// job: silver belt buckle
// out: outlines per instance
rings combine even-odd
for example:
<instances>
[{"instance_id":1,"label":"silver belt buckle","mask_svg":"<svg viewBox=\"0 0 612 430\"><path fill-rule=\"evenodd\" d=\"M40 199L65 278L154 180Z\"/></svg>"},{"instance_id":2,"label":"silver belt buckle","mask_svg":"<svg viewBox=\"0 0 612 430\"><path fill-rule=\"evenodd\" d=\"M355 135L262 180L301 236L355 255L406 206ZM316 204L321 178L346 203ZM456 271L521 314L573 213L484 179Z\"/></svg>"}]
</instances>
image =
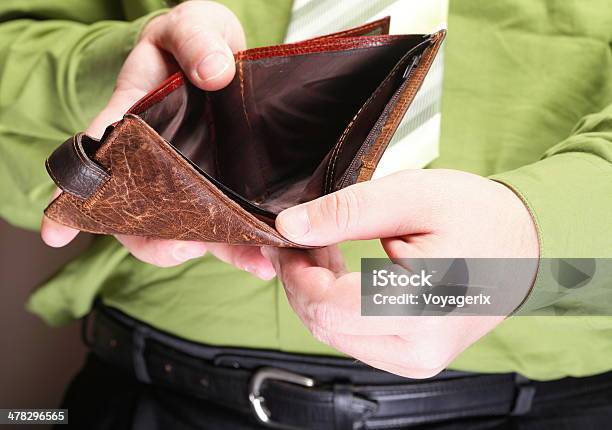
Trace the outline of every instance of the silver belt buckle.
<instances>
[{"instance_id":1,"label":"silver belt buckle","mask_svg":"<svg viewBox=\"0 0 612 430\"><path fill-rule=\"evenodd\" d=\"M294 373L280 369L268 367L264 367L257 370L253 375L250 381L249 388L249 400L253 411L258 420L263 424L272 428L287 430L300 430L300 428L276 422L272 419L270 412L265 405L265 400L261 393L261 386L268 380L273 380L291 383L297 385L307 387L312 387L316 384L313 379Z\"/></svg>"}]
</instances>

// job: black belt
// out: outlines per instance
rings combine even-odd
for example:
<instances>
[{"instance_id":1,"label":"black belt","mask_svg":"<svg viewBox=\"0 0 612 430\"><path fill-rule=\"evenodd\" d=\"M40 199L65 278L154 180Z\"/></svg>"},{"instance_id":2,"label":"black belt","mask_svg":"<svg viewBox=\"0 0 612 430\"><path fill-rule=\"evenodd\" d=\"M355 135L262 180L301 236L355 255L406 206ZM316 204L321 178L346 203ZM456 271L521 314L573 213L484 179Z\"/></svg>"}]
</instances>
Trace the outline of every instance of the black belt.
<instances>
[{"instance_id":1,"label":"black belt","mask_svg":"<svg viewBox=\"0 0 612 430\"><path fill-rule=\"evenodd\" d=\"M428 380L411 380L383 372L349 359L291 354L269 351L208 346L190 342L162 332L113 309L98 304L91 324L84 323L84 340L101 359L130 371L139 381L189 394L254 417L259 422L270 427L290 429L377 429L398 427L478 416L522 415L530 411L536 391L553 392L566 389L572 384L572 378L538 384L515 374L476 374L448 371ZM611 379L609 375L605 381L609 386Z\"/></svg>"}]
</instances>

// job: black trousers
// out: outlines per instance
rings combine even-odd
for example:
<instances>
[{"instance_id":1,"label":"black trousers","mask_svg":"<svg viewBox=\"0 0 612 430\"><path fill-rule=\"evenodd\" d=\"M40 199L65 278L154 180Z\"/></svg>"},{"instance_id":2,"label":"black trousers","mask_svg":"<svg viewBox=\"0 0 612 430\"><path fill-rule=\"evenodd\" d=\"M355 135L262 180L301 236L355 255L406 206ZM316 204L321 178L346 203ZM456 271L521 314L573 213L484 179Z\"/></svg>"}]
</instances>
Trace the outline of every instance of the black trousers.
<instances>
[{"instance_id":1,"label":"black trousers","mask_svg":"<svg viewBox=\"0 0 612 430\"><path fill-rule=\"evenodd\" d=\"M62 405L69 410L69 428L93 430L136 430L263 429L254 420L210 403L161 388L138 382L134 377L90 354L84 367L69 386ZM527 415L518 417L498 417L470 419L419 426L418 429L438 430L461 429L523 429L527 430L552 429L556 430L571 429L583 430L612 428L612 389L591 390L586 384L584 388L570 394L560 392L548 401L535 408ZM66 429L65 425L57 428Z\"/></svg>"}]
</instances>

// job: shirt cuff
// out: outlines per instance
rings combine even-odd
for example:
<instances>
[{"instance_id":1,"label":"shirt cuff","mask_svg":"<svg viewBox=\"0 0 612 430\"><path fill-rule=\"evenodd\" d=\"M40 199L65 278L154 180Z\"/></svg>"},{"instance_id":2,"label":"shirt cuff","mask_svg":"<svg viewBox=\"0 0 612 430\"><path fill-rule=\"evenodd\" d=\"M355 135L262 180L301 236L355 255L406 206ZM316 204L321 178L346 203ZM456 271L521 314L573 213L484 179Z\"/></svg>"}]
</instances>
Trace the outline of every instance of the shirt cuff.
<instances>
[{"instance_id":1,"label":"shirt cuff","mask_svg":"<svg viewBox=\"0 0 612 430\"><path fill-rule=\"evenodd\" d=\"M490 178L508 186L519 196L530 211L538 232L540 249L540 263L534 284L529 294L516 311L516 315L557 314L560 307L572 314L592 314L597 311L598 304L592 288L584 289L567 288L559 279L554 266L560 262L548 259L612 257L612 225L610 221L612 212L612 169L609 162L593 154L584 152L569 152L554 155L518 169L495 175Z\"/></svg>"}]
</instances>

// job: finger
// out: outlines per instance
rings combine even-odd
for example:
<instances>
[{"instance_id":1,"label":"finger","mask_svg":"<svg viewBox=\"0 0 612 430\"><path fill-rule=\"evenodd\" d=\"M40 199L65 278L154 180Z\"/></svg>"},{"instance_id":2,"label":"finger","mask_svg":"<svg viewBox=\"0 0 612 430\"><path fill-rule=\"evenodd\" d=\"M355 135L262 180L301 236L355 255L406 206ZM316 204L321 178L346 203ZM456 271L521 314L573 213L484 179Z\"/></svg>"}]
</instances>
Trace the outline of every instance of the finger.
<instances>
[{"instance_id":1,"label":"finger","mask_svg":"<svg viewBox=\"0 0 612 430\"><path fill-rule=\"evenodd\" d=\"M303 295L304 300L310 301L319 299L323 297L326 291L335 281L336 277L333 271L325 267L318 266L316 262L317 257L313 253L300 250L277 248L265 248L266 255L272 262L279 278L289 292L306 290ZM308 284L311 288L304 288Z\"/></svg>"},{"instance_id":2,"label":"finger","mask_svg":"<svg viewBox=\"0 0 612 430\"><path fill-rule=\"evenodd\" d=\"M44 243L52 247L63 247L72 241L78 234L79 230L60 224L52 220L45 216L43 216L41 227L41 237Z\"/></svg>"},{"instance_id":3,"label":"finger","mask_svg":"<svg viewBox=\"0 0 612 430\"><path fill-rule=\"evenodd\" d=\"M456 338L452 320L436 317L360 317L359 273L351 273L336 280L332 271L319 267L313 266L313 257L307 253L293 250L267 249L265 254L269 254L285 287L290 304L298 316L316 338L343 352L378 368L406 376L417 378L433 376L444 368L457 353L464 349L467 343L459 348L451 341ZM410 344L415 348L406 348ZM394 335L403 332L402 336Z\"/></svg>"},{"instance_id":4,"label":"finger","mask_svg":"<svg viewBox=\"0 0 612 430\"><path fill-rule=\"evenodd\" d=\"M400 317L361 317L360 273L350 273L337 278L335 272L323 267L318 267L312 254L294 250L266 250L267 254L271 255L278 275L285 289L289 303L300 319L310 329L330 333L361 334L392 334L404 332L410 332L408 328L402 330L405 321Z\"/></svg>"},{"instance_id":5,"label":"finger","mask_svg":"<svg viewBox=\"0 0 612 430\"><path fill-rule=\"evenodd\" d=\"M451 258L451 255L440 255L438 250L431 249L430 243L433 240L432 235L413 235L399 238L389 238L381 239L381 243L386 254L392 259L404 259L439 258L446 257Z\"/></svg>"},{"instance_id":6,"label":"finger","mask_svg":"<svg viewBox=\"0 0 612 430\"><path fill-rule=\"evenodd\" d=\"M60 224L43 215L41 223L41 237L44 243L52 247L63 247L72 241L78 234L79 230ZM61 191L58 187L51 198L51 201L56 199L61 193Z\"/></svg>"},{"instance_id":7,"label":"finger","mask_svg":"<svg viewBox=\"0 0 612 430\"><path fill-rule=\"evenodd\" d=\"M277 266L280 265L279 258L280 253L287 257L292 256L297 259L303 259L309 265L324 268L334 273L336 277L346 274L346 266L344 258L340 250L335 246L330 246L322 248L310 250L295 250L295 253L284 252L289 250L283 250L279 248L269 247L261 247L262 254L270 261L274 261Z\"/></svg>"},{"instance_id":8,"label":"finger","mask_svg":"<svg viewBox=\"0 0 612 430\"><path fill-rule=\"evenodd\" d=\"M293 306L301 315L301 319L307 327L314 327L321 332L355 335L411 335L415 333L422 334L431 331L430 327L434 326L434 321L425 317L387 316L362 316L362 299L360 287L361 273L350 273L337 279L333 287L328 289L325 295L314 297L308 294L311 289L305 282L295 281L292 287L292 293L295 298ZM306 277L303 275L297 274L296 279Z\"/></svg>"},{"instance_id":9,"label":"finger","mask_svg":"<svg viewBox=\"0 0 612 430\"><path fill-rule=\"evenodd\" d=\"M341 252L337 246L328 246L321 248L315 249L308 251L312 257L316 266L326 268L333 272L337 278L346 274L347 272L345 261Z\"/></svg>"},{"instance_id":10,"label":"finger","mask_svg":"<svg viewBox=\"0 0 612 430\"><path fill-rule=\"evenodd\" d=\"M441 357L435 356L420 355L410 343L397 336L359 336L336 334L329 338L324 338L323 341L334 348L371 366L391 373L410 378L418 379L432 377L444 370L450 361L445 354L439 354Z\"/></svg>"},{"instance_id":11,"label":"finger","mask_svg":"<svg viewBox=\"0 0 612 430\"><path fill-rule=\"evenodd\" d=\"M414 233L430 233L434 225L432 221L437 205L436 197L431 195L432 190L425 190L424 181L421 177L429 175L418 171L409 171L375 180L356 184L310 202L287 209L279 214L276 221L276 227L284 236L297 243L316 246L323 246L344 241L390 237ZM408 191L410 187L417 187L420 192Z\"/></svg>"},{"instance_id":12,"label":"finger","mask_svg":"<svg viewBox=\"0 0 612 430\"><path fill-rule=\"evenodd\" d=\"M219 259L233 265L238 268L246 271L263 280L271 280L277 275L271 262L263 255L259 247L252 246L229 245L214 243L209 243L207 246L208 250Z\"/></svg>"},{"instance_id":13,"label":"finger","mask_svg":"<svg viewBox=\"0 0 612 430\"><path fill-rule=\"evenodd\" d=\"M136 236L116 235L117 240L130 251L133 256L142 261L160 267L170 267L178 265L192 259L202 257L206 252L206 243L192 241L162 240Z\"/></svg>"},{"instance_id":14,"label":"finger","mask_svg":"<svg viewBox=\"0 0 612 430\"><path fill-rule=\"evenodd\" d=\"M192 83L205 90L217 90L227 85L233 77L235 72L235 65L233 52L244 48L244 36L239 21L227 8L212 2L188 2L175 8L168 14L167 19L157 21L158 27L151 33L151 38L157 45L171 53L175 58Z\"/></svg>"},{"instance_id":15,"label":"finger","mask_svg":"<svg viewBox=\"0 0 612 430\"><path fill-rule=\"evenodd\" d=\"M298 250L271 248L265 248L266 255L270 258L285 289L290 304L296 313L308 328L316 325L315 320L327 318L327 316L312 315L318 305L325 302L331 290L336 289L337 277L335 273L326 267L322 267L317 264L317 250L308 252Z\"/></svg>"},{"instance_id":16,"label":"finger","mask_svg":"<svg viewBox=\"0 0 612 430\"><path fill-rule=\"evenodd\" d=\"M365 335L385 335L422 333L437 325L435 317L361 316L361 273L350 273L339 277L330 270L322 267L317 267L316 260L312 252L272 249L268 248L263 251L270 257L285 288L290 304L300 319L307 327L330 333Z\"/></svg>"},{"instance_id":17,"label":"finger","mask_svg":"<svg viewBox=\"0 0 612 430\"><path fill-rule=\"evenodd\" d=\"M496 316L487 317L477 316L451 317L438 316L440 317L410 317L418 328L412 335L388 336L365 336L347 335L339 333L330 333L315 327L312 334L331 346L341 351L373 366L395 373L414 378L420 378L433 376L448 366L458 355L500 323L504 317Z\"/></svg>"},{"instance_id":18,"label":"finger","mask_svg":"<svg viewBox=\"0 0 612 430\"><path fill-rule=\"evenodd\" d=\"M306 315L304 309L310 301L317 301L323 297L327 288L332 285L336 278L335 274L328 269L321 267L317 267L311 254L303 251L266 247L263 251L273 264L280 281L283 285L289 302L293 309L304 324L308 327L308 321L302 318ZM307 289L303 295L299 293L305 289L304 285L308 285L312 288ZM299 280L296 275L300 277Z\"/></svg>"}]
</instances>

